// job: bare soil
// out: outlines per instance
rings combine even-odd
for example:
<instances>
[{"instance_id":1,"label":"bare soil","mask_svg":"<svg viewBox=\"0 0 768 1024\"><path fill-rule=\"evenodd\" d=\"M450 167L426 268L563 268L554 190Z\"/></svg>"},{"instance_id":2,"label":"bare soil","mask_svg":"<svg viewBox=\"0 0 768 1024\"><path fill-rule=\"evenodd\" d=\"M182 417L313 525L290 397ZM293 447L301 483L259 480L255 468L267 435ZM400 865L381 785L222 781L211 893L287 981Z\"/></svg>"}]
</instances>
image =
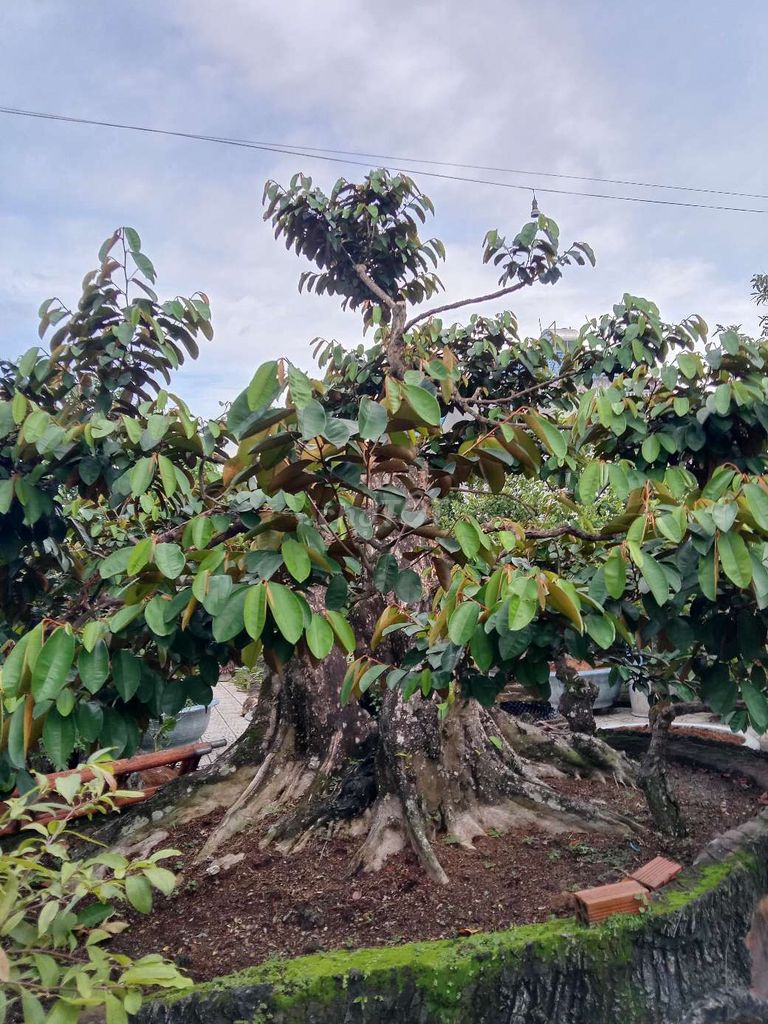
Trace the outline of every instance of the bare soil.
<instances>
[{"instance_id":1,"label":"bare soil","mask_svg":"<svg viewBox=\"0 0 768 1024\"><path fill-rule=\"evenodd\" d=\"M481 838L470 851L446 840L439 848L439 857L451 880L445 887L426 880L414 857L407 852L389 859L380 872L349 877L348 866L360 840L318 838L311 846L289 856L259 848L259 834L245 832L232 841L226 852L246 854L236 866L211 876L204 865L191 867L191 860L220 815L178 828L163 845L178 848L182 855L174 866L182 874L177 891L170 899L160 897L151 916L133 915L130 927L114 942L118 949L136 956L162 951L200 981L250 966L274 956L292 956L330 949L402 943L406 941L455 937L476 930L502 929L520 923L541 921L568 910L568 892L613 881L660 853L673 853L652 830L641 792L612 784L568 779L555 784L563 792L630 814L646 828L633 838L572 831L553 835L529 829ZM743 777L723 775L691 767L672 766L673 780L691 830L695 851L720 832L743 822L759 811L760 789Z\"/></svg>"}]
</instances>

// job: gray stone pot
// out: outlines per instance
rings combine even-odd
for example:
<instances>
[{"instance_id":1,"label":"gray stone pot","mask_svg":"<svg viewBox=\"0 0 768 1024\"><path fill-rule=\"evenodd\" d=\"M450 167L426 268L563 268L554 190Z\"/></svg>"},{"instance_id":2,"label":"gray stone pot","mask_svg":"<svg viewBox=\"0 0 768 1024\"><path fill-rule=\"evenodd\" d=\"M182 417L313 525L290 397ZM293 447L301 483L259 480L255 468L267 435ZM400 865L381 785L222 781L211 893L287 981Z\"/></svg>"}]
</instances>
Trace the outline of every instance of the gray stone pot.
<instances>
[{"instance_id":1,"label":"gray stone pot","mask_svg":"<svg viewBox=\"0 0 768 1024\"><path fill-rule=\"evenodd\" d=\"M612 684L609 680L610 674L610 668L599 668L579 672L579 676L595 684L598 688L598 693L592 707L597 710L609 708L614 704L621 690L621 681ZM550 705L557 710L563 693L563 688L562 684L555 674L551 673L549 677L550 689Z\"/></svg>"},{"instance_id":2,"label":"gray stone pot","mask_svg":"<svg viewBox=\"0 0 768 1024\"><path fill-rule=\"evenodd\" d=\"M211 709L220 702L215 698L208 706L196 705L182 709L175 717L176 721L174 728L164 736L160 745L162 749L185 745L198 741L205 733L209 725ZM141 748L145 750L153 750L155 746L155 738L160 728L160 722L152 722L142 738Z\"/></svg>"}]
</instances>

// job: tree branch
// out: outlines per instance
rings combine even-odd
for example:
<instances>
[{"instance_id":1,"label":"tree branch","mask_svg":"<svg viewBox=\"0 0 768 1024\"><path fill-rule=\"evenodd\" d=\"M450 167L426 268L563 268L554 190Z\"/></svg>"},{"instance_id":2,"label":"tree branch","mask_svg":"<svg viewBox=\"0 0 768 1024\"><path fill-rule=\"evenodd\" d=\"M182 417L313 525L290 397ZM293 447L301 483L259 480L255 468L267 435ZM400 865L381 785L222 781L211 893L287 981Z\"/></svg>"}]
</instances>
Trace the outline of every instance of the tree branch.
<instances>
[{"instance_id":1,"label":"tree branch","mask_svg":"<svg viewBox=\"0 0 768 1024\"><path fill-rule=\"evenodd\" d=\"M379 286L368 273L364 264L353 264L355 272L360 279L372 293L390 309L393 311L397 304L396 300L394 299Z\"/></svg>"},{"instance_id":2,"label":"tree branch","mask_svg":"<svg viewBox=\"0 0 768 1024\"><path fill-rule=\"evenodd\" d=\"M424 320L443 312L459 308L471 304L475 304L492 300L522 289L525 285L521 283L506 287L485 295L466 299L446 304L418 314L405 324L404 330L409 330L418 323Z\"/></svg>"},{"instance_id":3,"label":"tree branch","mask_svg":"<svg viewBox=\"0 0 768 1024\"><path fill-rule=\"evenodd\" d=\"M394 376L402 377L406 369L403 358L403 338L406 328L406 307L405 302L396 300L377 284L369 274L363 264L353 264L356 274L374 296L387 306L391 313L391 320L389 326L389 337L386 344L386 350L390 371Z\"/></svg>"},{"instance_id":4,"label":"tree branch","mask_svg":"<svg viewBox=\"0 0 768 1024\"><path fill-rule=\"evenodd\" d=\"M607 539L600 533L591 533L575 526L566 524L562 526L546 530L525 530L525 534L526 538L535 539L550 539L565 536L570 536L587 541L594 542L603 541Z\"/></svg>"}]
</instances>

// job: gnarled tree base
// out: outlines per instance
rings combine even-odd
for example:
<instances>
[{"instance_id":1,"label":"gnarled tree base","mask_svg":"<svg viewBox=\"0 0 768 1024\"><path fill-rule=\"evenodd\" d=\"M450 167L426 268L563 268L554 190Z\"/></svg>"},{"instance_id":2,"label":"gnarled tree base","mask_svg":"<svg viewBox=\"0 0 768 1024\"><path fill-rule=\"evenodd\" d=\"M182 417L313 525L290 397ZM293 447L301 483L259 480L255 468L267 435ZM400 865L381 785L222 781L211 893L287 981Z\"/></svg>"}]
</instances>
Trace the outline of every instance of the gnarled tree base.
<instances>
[{"instance_id":1,"label":"gnarled tree base","mask_svg":"<svg viewBox=\"0 0 768 1024\"><path fill-rule=\"evenodd\" d=\"M387 692L375 717L358 704L340 708L337 694L344 661L335 653L320 666L295 661L283 675L269 673L248 730L231 751L197 778L185 777L145 805L154 823L187 822L222 807L228 808L199 851L198 860L214 857L234 835L251 828L258 829L258 842L288 852L301 848L321 829L324 835L353 834L362 840L351 871L377 871L389 855L407 847L413 849L428 876L441 884L449 881L433 847L440 834L466 846L492 828L502 832L521 825L558 831L632 830L633 822L603 808L562 796L548 783L559 775L613 777L619 784L633 781L630 762L594 735L571 733L567 727L537 726L512 718L498 708L486 709L474 701L458 701L441 720L437 703L418 695L405 703L397 692Z\"/></svg>"}]
</instances>

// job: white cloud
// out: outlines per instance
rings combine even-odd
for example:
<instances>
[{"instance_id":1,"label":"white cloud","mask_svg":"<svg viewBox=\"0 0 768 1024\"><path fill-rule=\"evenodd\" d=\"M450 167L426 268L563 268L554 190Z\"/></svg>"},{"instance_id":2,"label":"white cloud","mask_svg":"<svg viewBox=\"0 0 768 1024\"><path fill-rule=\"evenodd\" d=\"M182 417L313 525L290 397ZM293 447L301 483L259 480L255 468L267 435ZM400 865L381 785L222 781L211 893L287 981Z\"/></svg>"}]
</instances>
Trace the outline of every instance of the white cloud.
<instances>
[{"instance_id":1,"label":"white cloud","mask_svg":"<svg viewBox=\"0 0 768 1024\"><path fill-rule=\"evenodd\" d=\"M0 72L0 87L45 107L150 124L416 157L577 173L720 182L756 181L768 152L759 130L762 71L744 61L729 67L744 105L730 120L707 92L706 105L696 99L708 73L686 41L697 25L667 23L658 10L650 14L666 32L661 60L676 48L692 83L686 93L678 67L675 90L663 90L667 68L651 47L635 50L648 18L633 15L632 30L612 7L496 0L469 6L457 0L394 1L384 6L356 0L295 0L290 9L270 0L229 0L225 7L202 0L171 0L159 9L141 0L113 15L87 3L66 8L40 0L45 16L4 14L9 60ZM284 181L300 167L328 186L338 174L362 176L363 168L81 127L2 123L9 143L0 153L0 351L17 353L35 340L35 312L41 299L55 292L74 295L103 237L121 222L137 226L158 269L161 291L186 293L200 287L211 295L217 337L180 376L179 390L208 414L240 390L259 361L282 353L308 366L310 340L317 334L357 343L360 322L330 299L296 294L301 262L274 241L260 214L261 189L266 176ZM598 254L597 270L573 268L556 288L537 288L510 301L526 331L553 322L575 325L606 310L627 290L655 299L669 320L700 310L709 321L756 323L748 297L748 277L761 266L764 219L549 195L539 191L539 205L560 222L563 239L589 240ZM513 234L528 215L529 193L423 177L418 181L435 200L438 215L431 230L447 242L446 300L494 288L494 271L481 265L481 239L489 226ZM109 75L98 75L83 56L83 48L109 55ZM544 187L579 189L580 185L543 178ZM143 44L114 49L115 35ZM719 145L706 150L699 140L716 134ZM680 131L689 124L696 144Z\"/></svg>"}]
</instances>

